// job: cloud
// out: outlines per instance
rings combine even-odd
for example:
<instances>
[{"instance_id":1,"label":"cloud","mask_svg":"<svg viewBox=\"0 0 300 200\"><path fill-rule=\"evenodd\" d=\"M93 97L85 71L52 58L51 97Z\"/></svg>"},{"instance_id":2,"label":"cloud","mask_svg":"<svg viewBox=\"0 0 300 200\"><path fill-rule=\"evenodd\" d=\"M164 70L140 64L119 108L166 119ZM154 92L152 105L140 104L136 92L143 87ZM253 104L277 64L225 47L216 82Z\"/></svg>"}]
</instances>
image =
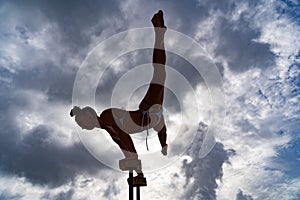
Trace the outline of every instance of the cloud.
<instances>
[{"instance_id":1,"label":"cloud","mask_svg":"<svg viewBox=\"0 0 300 200\"><path fill-rule=\"evenodd\" d=\"M244 194L242 190L239 190L239 191L236 196L236 200L253 200L253 198L249 195Z\"/></svg>"},{"instance_id":2,"label":"cloud","mask_svg":"<svg viewBox=\"0 0 300 200\"><path fill-rule=\"evenodd\" d=\"M76 54L89 45L91 37L94 34L99 36L105 29L110 28L117 25L120 26L116 21L122 19L119 11L119 7L116 1L103 2L95 1L90 1L83 4L79 1L70 1L66 2L56 1L37 1L33 0L25 3L21 1L3 3L5 8L3 11L6 15L6 11L21 12L9 22L14 22L21 23L20 26L27 25L27 28L21 28L22 30L27 29L28 32L40 32L44 26L51 22L57 26L57 32L54 36L58 36L62 45L70 51L71 55ZM37 14L40 18L33 18L33 14ZM89 33L89 37L87 37L86 33ZM8 23L7 26L8 26L12 23Z\"/></svg>"},{"instance_id":3,"label":"cloud","mask_svg":"<svg viewBox=\"0 0 300 200\"><path fill-rule=\"evenodd\" d=\"M60 120L57 119L55 113L60 114L57 110L61 109L56 105L52 106L48 104L43 95L38 96L37 92L28 92L19 94L16 92L13 94L2 96L1 103L1 110L6 113L6 117L1 117L2 130L0 135L1 151L0 155L1 161L1 171L11 175L17 175L24 178L33 183L55 187L73 180L80 173L96 174L100 170L105 168L87 152L77 139L74 140L74 131L70 132L69 128L59 126ZM68 116L67 107L61 112L66 112L65 117ZM35 102L31 102L31 97L35 98ZM66 119L62 123L66 124ZM40 112L43 108L44 112ZM13 101L11 98L15 98Z\"/></svg>"},{"instance_id":4,"label":"cloud","mask_svg":"<svg viewBox=\"0 0 300 200\"><path fill-rule=\"evenodd\" d=\"M203 140L208 128L208 126L203 123L200 123L197 135L187 153L191 158L190 162L186 161L184 162L183 169L185 173L187 183L185 193L183 199L216 199L216 194L215 190L217 189L218 185L217 181L221 181L223 174L222 165L229 162L229 157L235 154L235 150L225 150L222 143L217 142L211 152L204 158L199 158L199 153Z\"/></svg>"},{"instance_id":5,"label":"cloud","mask_svg":"<svg viewBox=\"0 0 300 200\"><path fill-rule=\"evenodd\" d=\"M46 193L43 195L42 195L40 199L42 200L46 199L45 200L49 199L60 200L67 200L72 199L73 193L74 195L74 191L75 190L71 189L66 192L60 192L60 193L53 196L52 197L50 193Z\"/></svg>"},{"instance_id":6,"label":"cloud","mask_svg":"<svg viewBox=\"0 0 300 200\"><path fill-rule=\"evenodd\" d=\"M296 104L292 103L299 95L298 90L298 86L289 81L293 79L287 74L291 65L296 70L297 56L299 51L298 26L285 16L277 12L278 4L267 3L262 5L244 3L237 4L229 15L223 12L213 12L210 21L200 23L198 36L200 41L211 46L206 45L209 52L216 53L216 50L221 49L219 56L224 57L220 61L224 67L224 84L228 108L222 142L226 148L231 148L236 151L236 155L230 158L231 165L224 163L223 168L223 181L217 189L217 199L235 198L239 187L253 198L274 199L274 188L286 182L298 180L294 177L290 179L285 176L285 166L276 161L279 151L293 139L298 129L290 120L298 121ZM238 42L239 36L252 42L255 48L244 47L246 53L249 49L251 53L245 57L239 54L244 51L240 49L237 58L243 60L239 68L234 68L236 63L232 61L235 51L229 50L233 45L235 50L243 46L244 41ZM292 198L296 196L296 191L291 192L289 197L285 191L281 190L282 195L286 198ZM226 28L230 30L228 35L219 34ZM251 54L252 50L256 52L262 50L259 56ZM228 39L224 43L216 38ZM267 194L261 188L271 191ZM286 159L285 162L294 162ZM222 49L222 43L226 49ZM235 46L236 41L239 46ZM252 63L257 61L257 65ZM276 19L279 14L280 18ZM252 67L256 65L256 69ZM288 169L294 171L296 169Z\"/></svg>"},{"instance_id":7,"label":"cloud","mask_svg":"<svg viewBox=\"0 0 300 200\"><path fill-rule=\"evenodd\" d=\"M54 1L50 3L46 1L29 1L25 4L21 1L17 2L2 2L3 8L0 15L9 20L1 20L1 35L0 40L2 44L0 49L1 55L0 64L1 62L1 80L7 83L13 84L17 87L27 86L29 88L35 88L43 91L47 90L52 97L52 100L65 100L70 101L72 89L72 84L74 81L77 69L91 48L92 48L101 41L124 27L125 23L120 23L122 20L116 2L112 1L104 3L97 1L87 3L83 5L77 1L66 2ZM68 84L62 84L64 82Z\"/></svg>"},{"instance_id":8,"label":"cloud","mask_svg":"<svg viewBox=\"0 0 300 200\"><path fill-rule=\"evenodd\" d=\"M12 175L16 174L20 176L24 176L29 181L33 183L55 187L73 180L78 173L84 173L95 174L103 168L95 159L91 157L81 144L75 144L70 147L64 147L54 144L49 141L50 134L54 133L45 127L37 127L22 141L15 141L15 143L8 143L7 139L5 145L1 144L1 170ZM5 136L1 135L3 142ZM9 145L14 147L7 148L8 144Z\"/></svg>"},{"instance_id":9,"label":"cloud","mask_svg":"<svg viewBox=\"0 0 300 200\"><path fill-rule=\"evenodd\" d=\"M104 198L109 199L111 196L115 196L119 194L120 193L120 189L116 186L117 185L113 183L113 184L108 186L103 195Z\"/></svg>"},{"instance_id":10,"label":"cloud","mask_svg":"<svg viewBox=\"0 0 300 200\"><path fill-rule=\"evenodd\" d=\"M225 58L227 61L230 69L237 72L244 71L250 68L257 67L261 67L266 68L274 65L275 61L275 56L270 50L270 44L264 44L256 41L254 41L260 37L260 33L256 30L251 29L247 21L242 18L242 15L237 24L237 22L232 23L220 18L219 23L222 25L218 31L220 35L218 43L218 46L215 50L215 55L216 57L220 56Z\"/></svg>"},{"instance_id":11,"label":"cloud","mask_svg":"<svg viewBox=\"0 0 300 200\"><path fill-rule=\"evenodd\" d=\"M285 95L275 95L287 90L291 90L296 86L292 86L283 79L272 80L268 78L272 72L252 69L250 73L244 73L237 75L227 73L227 77L233 76L227 80L232 80L230 94L227 95L232 98L227 98L231 106L228 110L228 114L225 120L226 124L224 131L222 142L226 147L235 149L236 155L230 159L231 165L224 165L224 171L223 182L219 190L219 199L227 199L224 197L234 198L239 188L254 198L259 198L272 199L271 195L264 192L262 188L270 190L282 182L285 178L284 169L285 167L275 160L280 152L278 150L282 148L292 140L297 129L294 125L288 122L287 116L293 118L297 115L295 107L297 105L290 104L288 99L293 98L290 92L286 92ZM257 91L263 90L264 95ZM282 81L282 85L277 83ZM246 82L251 84L245 85ZM261 186L258 189L257 185Z\"/></svg>"},{"instance_id":12,"label":"cloud","mask_svg":"<svg viewBox=\"0 0 300 200\"><path fill-rule=\"evenodd\" d=\"M202 19L197 22L197 30L196 37L199 42L204 45L206 49L210 52L215 59L221 61L226 60L228 68L238 73L255 67L266 68L274 65L275 59L275 55L271 50L269 44L258 41L261 35L260 28L253 26L253 22L250 18L254 15L251 11L256 9L256 3L252 2L237 2L233 1L229 2L225 5L221 3L213 1L208 2L203 1L199 2L199 7L207 10L207 15L202 17Z\"/></svg>"},{"instance_id":13,"label":"cloud","mask_svg":"<svg viewBox=\"0 0 300 200\"><path fill-rule=\"evenodd\" d=\"M182 162L175 163L167 169L148 175L150 181L149 190L142 194L148 198L158 198L175 199L181 196L198 198L202 196L213 199L274 199L278 197L285 199L297 198L299 194L299 180L294 174L295 169L292 158L281 158L284 151L296 152L289 145L296 143L299 123L299 25L297 3L290 1L248 1L238 2L234 1L222 2L213 0L195 1L145 1L130 0L102 2L96 1L83 2L75 1L19 1L1 2L0 15L0 88L1 130L0 135L1 183L0 198L19 199L48 199L93 199L114 194L115 199L121 199L126 194L127 188L126 181L118 183L120 175L107 170L87 153L74 134L72 122L67 115L69 111L73 84L78 67L89 51L97 44L113 34L129 28L151 26L150 17L159 9L164 9L167 26L182 32L198 40L216 61L222 73L228 109L223 136L209 155L203 159L199 159L197 154L202 140L200 136L189 150L189 156L182 167ZM100 85L97 91L100 105L109 100L109 94L116 80L133 64L149 61L151 53L149 49L142 52L133 52L119 59L120 64L114 63L114 70L108 72L104 85ZM195 88L203 87L202 83L185 61L169 53L168 62L190 80ZM166 95L167 106L171 108L173 116L169 120L177 119L177 103L172 95ZM209 121L209 108L203 107L201 118L205 123ZM176 145L184 145L181 141L176 140L174 146L169 148L176 152ZM207 98L205 93L200 100L204 102ZM186 180L186 191L181 190ZM177 129L170 127L170 134ZM192 113L187 119L193 119ZM128 62L122 67L121 62ZM14 192L11 188L17 188Z\"/></svg>"},{"instance_id":14,"label":"cloud","mask_svg":"<svg viewBox=\"0 0 300 200\"><path fill-rule=\"evenodd\" d=\"M5 192L1 192L0 195L0 199L2 199L7 200L5 199L15 200L22 199L23 196L19 194L17 194L13 195L8 193L9 192L3 191Z\"/></svg>"}]
</instances>

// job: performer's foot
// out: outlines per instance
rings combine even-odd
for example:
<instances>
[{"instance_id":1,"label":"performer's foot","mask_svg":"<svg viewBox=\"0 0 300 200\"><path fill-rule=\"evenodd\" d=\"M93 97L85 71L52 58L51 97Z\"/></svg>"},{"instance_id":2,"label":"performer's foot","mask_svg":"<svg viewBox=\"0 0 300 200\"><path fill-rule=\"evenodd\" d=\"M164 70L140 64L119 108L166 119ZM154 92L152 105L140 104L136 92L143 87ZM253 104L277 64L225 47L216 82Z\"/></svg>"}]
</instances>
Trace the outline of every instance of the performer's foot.
<instances>
[{"instance_id":1,"label":"performer's foot","mask_svg":"<svg viewBox=\"0 0 300 200\"><path fill-rule=\"evenodd\" d=\"M166 144L162 149L161 151L164 156L168 155L167 154L168 145Z\"/></svg>"},{"instance_id":2,"label":"performer's foot","mask_svg":"<svg viewBox=\"0 0 300 200\"><path fill-rule=\"evenodd\" d=\"M154 14L153 19L152 17L151 21L154 27L162 28L164 29L168 28L164 25L163 13L162 10L159 10L158 13Z\"/></svg>"}]
</instances>

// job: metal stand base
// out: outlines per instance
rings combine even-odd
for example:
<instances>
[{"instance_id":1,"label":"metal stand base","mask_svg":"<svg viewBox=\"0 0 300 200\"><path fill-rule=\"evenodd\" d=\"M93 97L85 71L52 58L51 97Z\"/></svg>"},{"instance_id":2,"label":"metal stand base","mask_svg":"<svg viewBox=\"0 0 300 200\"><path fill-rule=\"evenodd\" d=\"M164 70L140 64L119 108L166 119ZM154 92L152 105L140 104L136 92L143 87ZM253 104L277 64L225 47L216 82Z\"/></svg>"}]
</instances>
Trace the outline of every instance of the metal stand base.
<instances>
[{"instance_id":1,"label":"metal stand base","mask_svg":"<svg viewBox=\"0 0 300 200\"><path fill-rule=\"evenodd\" d=\"M135 170L141 171L141 161L136 159L135 160L129 159L124 159L119 161L119 166L122 171L129 171L128 186L129 184L129 200L133 200L134 199L133 195L134 191L133 191L135 186L136 188L136 199L139 200L140 200L140 188L141 186L145 186L147 185L146 180L146 178L139 178L138 180L134 181L133 172Z\"/></svg>"}]
</instances>

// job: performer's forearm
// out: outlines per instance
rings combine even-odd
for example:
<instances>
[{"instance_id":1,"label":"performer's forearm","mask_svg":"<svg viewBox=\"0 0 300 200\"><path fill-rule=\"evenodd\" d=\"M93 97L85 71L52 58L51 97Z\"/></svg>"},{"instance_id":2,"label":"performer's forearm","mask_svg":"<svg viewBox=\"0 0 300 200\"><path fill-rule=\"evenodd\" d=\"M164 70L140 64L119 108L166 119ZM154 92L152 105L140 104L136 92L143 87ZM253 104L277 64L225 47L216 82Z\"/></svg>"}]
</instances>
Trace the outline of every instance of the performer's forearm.
<instances>
[{"instance_id":1,"label":"performer's forearm","mask_svg":"<svg viewBox=\"0 0 300 200\"><path fill-rule=\"evenodd\" d=\"M129 157L134 157L138 158L137 153L132 140L130 136L128 134L121 131L119 131L119 133L120 143L126 148L122 150L126 150Z\"/></svg>"},{"instance_id":2,"label":"performer's forearm","mask_svg":"<svg viewBox=\"0 0 300 200\"><path fill-rule=\"evenodd\" d=\"M166 130L167 132L165 125L158 133L159 140L163 149L164 146L166 146L167 135Z\"/></svg>"}]
</instances>

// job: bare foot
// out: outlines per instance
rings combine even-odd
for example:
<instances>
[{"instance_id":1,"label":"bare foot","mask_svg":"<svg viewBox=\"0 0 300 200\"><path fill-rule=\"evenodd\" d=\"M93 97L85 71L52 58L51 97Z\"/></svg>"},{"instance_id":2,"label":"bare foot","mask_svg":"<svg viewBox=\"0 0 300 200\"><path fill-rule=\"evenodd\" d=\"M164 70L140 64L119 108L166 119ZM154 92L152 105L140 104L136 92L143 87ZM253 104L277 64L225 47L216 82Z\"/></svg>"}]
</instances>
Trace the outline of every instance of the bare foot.
<instances>
[{"instance_id":1,"label":"bare foot","mask_svg":"<svg viewBox=\"0 0 300 200\"><path fill-rule=\"evenodd\" d=\"M165 28L163 16L163 13L160 9L155 15L154 13L153 19L152 17L151 21L154 27L156 27Z\"/></svg>"},{"instance_id":2,"label":"bare foot","mask_svg":"<svg viewBox=\"0 0 300 200\"><path fill-rule=\"evenodd\" d=\"M160 10L155 14L154 14L151 20L152 23L155 29L155 32L164 33L166 32L167 28L165 25L164 20L164 14L162 10Z\"/></svg>"}]
</instances>

